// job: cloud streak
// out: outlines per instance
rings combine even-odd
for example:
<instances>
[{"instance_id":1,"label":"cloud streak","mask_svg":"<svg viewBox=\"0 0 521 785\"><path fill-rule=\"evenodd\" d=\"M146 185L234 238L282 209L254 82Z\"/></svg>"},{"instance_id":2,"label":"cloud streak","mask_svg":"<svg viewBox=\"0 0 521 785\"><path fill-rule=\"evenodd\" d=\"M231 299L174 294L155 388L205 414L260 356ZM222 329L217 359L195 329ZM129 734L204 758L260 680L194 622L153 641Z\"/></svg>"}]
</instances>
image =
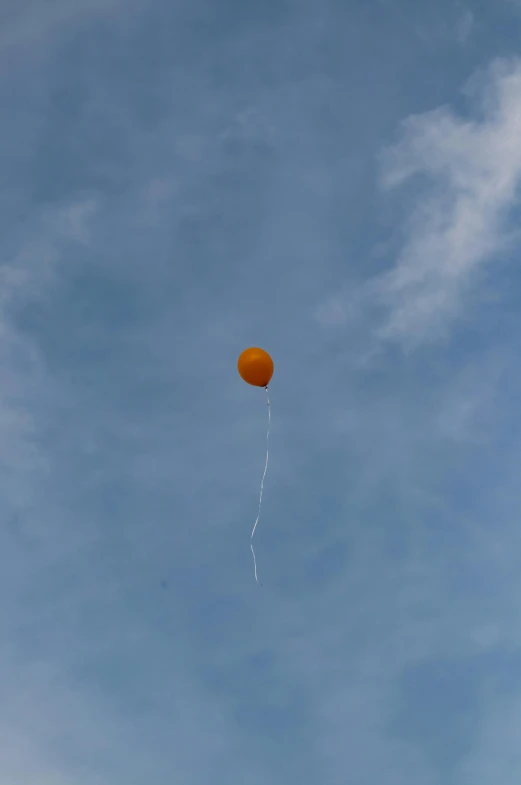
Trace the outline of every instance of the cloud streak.
<instances>
[{"instance_id":1,"label":"cloud streak","mask_svg":"<svg viewBox=\"0 0 521 785\"><path fill-rule=\"evenodd\" d=\"M387 148L382 155L382 185L387 194L409 186L404 196L408 216L403 223L399 250L389 269L364 284L346 306L338 295L320 309L318 316L324 323L343 323L370 308L377 308L382 315L378 335L382 341L396 341L410 347L445 336L452 325L463 317L470 300L487 280L488 265L500 264L501 255L506 257L518 234L507 225L509 217L518 204L521 175L521 153L516 140L521 129L521 64L517 59L497 61L471 81L467 90L477 117L460 118L448 106L411 117L402 123L399 141Z\"/></svg>"},{"instance_id":2,"label":"cloud streak","mask_svg":"<svg viewBox=\"0 0 521 785\"><path fill-rule=\"evenodd\" d=\"M422 341L424 336L439 333L460 311L466 291L476 280L478 271L496 254L506 251L509 243L504 230L509 213L518 203L518 189L521 176L521 155L516 140L521 129L521 66L518 61L494 63L486 76L482 101L483 120L462 120L446 109L411 118L404 123L401 141L385 153L383 185L388 190L404 185L414 176L424 176L429 180L428 192L413 209L407 231L407 239L393 270L378 280L379 294L390 310L390 316L382 331L384 337Z\"/></svg>"}]
</instances>

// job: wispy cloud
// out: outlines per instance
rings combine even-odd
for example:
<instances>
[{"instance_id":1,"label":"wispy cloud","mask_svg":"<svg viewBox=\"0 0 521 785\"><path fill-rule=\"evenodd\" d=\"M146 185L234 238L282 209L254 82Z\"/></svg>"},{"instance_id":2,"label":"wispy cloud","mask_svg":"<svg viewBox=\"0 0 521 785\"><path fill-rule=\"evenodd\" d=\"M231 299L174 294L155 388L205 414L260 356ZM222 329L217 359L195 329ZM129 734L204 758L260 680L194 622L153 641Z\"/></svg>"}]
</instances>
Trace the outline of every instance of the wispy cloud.
<instances>
[{"instance_id":1,"label":"wispy cloud","mask_svg":"<svg viewBox=\"0 0 521 785\"><path fill-rule=\"evenodd\" d=\"M412 214L405 231L407 237L393 270L374 283L380 298L389 307L390 315L382 331L383 337L403 339L414 342L443 330L452 319L460 315L464 296L475 281L479 269L496 254L506 250L511 239L511 229L504 224L509 212L517 203L521 171L521 151L517 142L521 128L521 64L517 61L494 63L481 90L484 120L461 119L445 108L409 119L404 123L402 141L385 152L383 185L388 190L402 186L414 176L422 175L427 178L427 193L410 200Z\"/></svg>"},{"instance_id":2,"label":"wispy cloud","mask_svg":"<svg viewBox=\"0 0 521 785\"><path fill-rule=\"evenodd\" d=\"M14 231L5 234L0 249L0 467L2 506L2 551L10 556L4 559L0 581L2 588L2 633L0 637L0 688L2 695L2 740L0 744L0 783L63 783L53 748L74 713L71 697L59 674L51 674L36 653L28 656L18 651L20 636L30 629L35 636L42 619L32 613L28 597L42 575L76 545L71 540L59 542L62 520L59 504L52 501L56 482L52 479L53 470L52 459L45 444L48 432L54 430L59 423L67 402L48 370L45 358L23 326L24 314L48 304L61 278L61 266L68 264L75 241L88 241L87 215L95 210L95 202L78 202L35 213Z\"/></svg>"},{"instance_id":3,"label":"wispy cloud","mask_svg":"<svg viewBox=\"0 0 521 785\"><path fill-rule=\"evenodd\" d=\"M445 108L410 118L383 157L383 198L398 229L376 240L372 146L416 106L438 106L442 76L431 100L432 63L445 66L450 56L436 42L449 39L459 65L473 47L456 47L455 11L442 12L428 51L402 22L414 5L414 22L428 39L430 14L411 1L385 12L386 4L242 4L144 2L13 4L3 33L18 53L17 91L5 76L0 95L8 144L0 152L7 183L1 191L0 292L0 785L141 785L145 782L197 785L376 784L457 785L478 773L508 764L515 740L505 734L502 717L516 718L519 689L513 687L520 639L518 404L520 389L517 312L482 323L472 347L441 344L406 356L391 347L442 335L456 320L512 235L506 216L516 201L518 162L516 98L520 71L518 61L498 62L469 86L471 117ZM270 460L257 547L263 590L255 585L249 546L263 465L267 418L263 394L242 384L235 369L238 352L256 342L275 355ZM336 295L319 313L330 329L318 329L311 308L337 283ZM512 674L509 684L493 681L501 667ZM35 68L31 46L47 55Z\"/></svg>"},{"instance_id":4,"label":"wispy cloud","mask_svg":"<svg viewBox=\"0 0 521 785\"><path fill-rule=\"evenodd\" d=\"M457 36L458 40L461 44L465 44L470 39L475 22L474 14L468 9L466 9L461 12L461 16L457 25Z\"/></svg>"},{"instance_id":5,"label":"wispy cloud","mask_svg":"<svg viewBox=\"0 0 521 785\"><path fill-rule=\"evenodd\" d=\"M508 222L510 211L518 205L521 176L521 149L517 142L521 128L521 63L515 60L497 61L470 83L466 94L473 99L474 117L460 117L447 106L409 118L402 124L400 141L384 150L382 184L388 193L415 182L404 202L410 214L403 224L403 243L390 269L364 285L346 305L338 295L318 313L322 321L345 322L349 314L371 306L384 309L379 333L380 339L398 341L411 346L442 335L465 311L466 300L483 280L488 264L501 264L501 255L508 251L517 233Z\"/></svg>"},{"instance_id":6,"label":"wispy cloud","mask_svg":"<svg viewBox=\"0 0 521 785\"><path fill-rule=\"evenodd\" d=\"M20 327L24 312L47 302L60 278L61 266L70 264L68 243L76 241L86 242L88 238L87 218L95 211L95 202L76 202L66 207L41 211L19 226L16 231L5 234L2 249L2 264L0 268L0 356L2 381L0 396L1 418L1 443L2 483L4 500L16 498L23 505L33 495L27 490L35 483L34 473L38 468L45 473L46 459L41 447L42 424L37 420L49 405L59 404L53 383L47 371L45 359L34 342Z\"/></svg>"}]
</instances>

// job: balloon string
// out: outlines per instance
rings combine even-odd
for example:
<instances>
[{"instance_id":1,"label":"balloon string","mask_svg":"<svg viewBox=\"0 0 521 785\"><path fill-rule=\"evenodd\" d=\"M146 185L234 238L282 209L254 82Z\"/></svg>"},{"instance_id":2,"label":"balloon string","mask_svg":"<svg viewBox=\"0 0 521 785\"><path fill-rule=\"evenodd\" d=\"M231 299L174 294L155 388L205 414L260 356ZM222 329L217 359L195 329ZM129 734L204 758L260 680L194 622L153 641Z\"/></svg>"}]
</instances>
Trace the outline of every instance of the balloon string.
<instances>
[{"instance_id":1,"label":"balloon string","mask_svg":"<svg viewBox=\"0 0 521 785\"><path fill-rule=\"evenodd\" d=\"M265 479L268 466L269 454L269 440L271 424L271 412L270 401L268 392L268 388L266 385L266 400L268 412L268 425L266 441L266 459L263 473L260 487L260 491L258 513L256 521L255 521L251 535L251 541L250 545L253 557L255 579L258 585L257 565L254 548L253 547L253 539L260 517L264 484Z\"/></svg>"}]
</instances>

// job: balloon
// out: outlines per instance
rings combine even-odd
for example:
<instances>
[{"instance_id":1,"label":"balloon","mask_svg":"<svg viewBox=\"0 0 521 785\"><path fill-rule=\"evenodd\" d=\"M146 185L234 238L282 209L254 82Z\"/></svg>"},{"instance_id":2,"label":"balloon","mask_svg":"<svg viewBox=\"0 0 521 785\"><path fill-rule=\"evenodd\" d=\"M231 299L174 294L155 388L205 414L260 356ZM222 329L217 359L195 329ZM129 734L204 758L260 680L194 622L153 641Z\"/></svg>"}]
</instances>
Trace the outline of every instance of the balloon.
<instances>
[{"instance_id":1,"label":"balloon","mask_svg":"<svg viewBox=\"0 0 521 785\"><path fill-rule=\"evenodd\" d=\"M242 352L238 359L238 370L240 375L244 381L251 385L261 387L267 387L272 377L274 369L273 360L267 352L257 347L251 347Z\"/></svg>"}]
</instances>

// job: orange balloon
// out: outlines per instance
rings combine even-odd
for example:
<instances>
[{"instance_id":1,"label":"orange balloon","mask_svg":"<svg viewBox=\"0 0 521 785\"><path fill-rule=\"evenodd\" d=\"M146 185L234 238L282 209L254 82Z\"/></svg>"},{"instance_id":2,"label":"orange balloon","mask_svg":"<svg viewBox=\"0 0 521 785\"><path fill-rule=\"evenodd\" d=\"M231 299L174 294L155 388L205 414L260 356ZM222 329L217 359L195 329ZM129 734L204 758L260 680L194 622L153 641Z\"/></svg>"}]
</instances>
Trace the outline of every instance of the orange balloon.
<instances>
[{"instance_id":1,"label":"orange balloon","mask_svg":"<svg viewBox=\"0 0 521 785\"><path fill-rule=\"evenodd\" d=\"M240 375L244 381L251 385L261 387L267 387L272 377L274 369L274 364L272 359L268 353L262 349L255 347L251 347L242 352L238 359L238 370Z\"/></svg>"}]
</instances>

